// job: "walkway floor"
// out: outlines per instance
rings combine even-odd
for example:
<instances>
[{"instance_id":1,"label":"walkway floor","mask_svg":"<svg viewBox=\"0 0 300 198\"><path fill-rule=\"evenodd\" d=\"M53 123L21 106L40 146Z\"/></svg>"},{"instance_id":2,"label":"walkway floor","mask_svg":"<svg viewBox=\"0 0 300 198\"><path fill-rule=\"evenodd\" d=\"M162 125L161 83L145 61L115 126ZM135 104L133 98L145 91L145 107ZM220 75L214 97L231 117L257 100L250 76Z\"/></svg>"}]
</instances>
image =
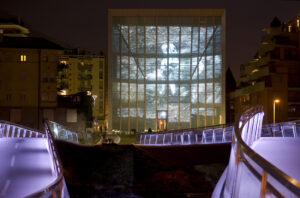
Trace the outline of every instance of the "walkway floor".
<instances>
[{"instance_id":1,"label":"walkway floor","mask_svg":"<svg viewBox=\"0 0 300 198\"><path fill-rule=\"evenodd\" d=\"M283 138L263 137L265 138L260 138L252 147L254 150L267 160L281 170L291 177L295 179L300 182L300 160L299 156L300 152L300 138Z\"/></svg>"},{"instance_id":2,"label":"walkway floor","mask_svg":"<svg viewBox=\"0 0 300 198\"><path fill-rule=\"evenodd\" d=\"M46 187L54 181L55 177L52 175L51 162L50 156L47 150L47 139L43 138L0 138L0 197L15 197L13 198L23 197L39 190Z\"/></svg>"}]
</instances>

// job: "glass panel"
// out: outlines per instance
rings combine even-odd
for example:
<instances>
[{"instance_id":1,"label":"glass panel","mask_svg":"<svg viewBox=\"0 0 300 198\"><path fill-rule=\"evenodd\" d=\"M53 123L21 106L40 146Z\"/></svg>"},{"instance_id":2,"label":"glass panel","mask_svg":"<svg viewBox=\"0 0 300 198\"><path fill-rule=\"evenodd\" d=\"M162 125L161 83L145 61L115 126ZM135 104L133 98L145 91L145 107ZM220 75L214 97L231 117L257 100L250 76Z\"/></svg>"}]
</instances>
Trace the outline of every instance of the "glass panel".
<instances>
[{"instance_id":1,"label":"glass panel","mask_svg":"<svg viewBox=\"0 0 300 198\"><path fill-rule=\"evenodd\" d=\"M216 124L220 117L224 104L222 104L222 72L221 33L220 20L216 21L213 16L197 17L185 17L179 20L177 17L141 17L113 17L112 50L112 106L112 128L118 130L129 130L135 128L138 130L144 130L150 128L155 131L157 110L164 110L168 111L168 126L175 129L189 127L192 120L192 126L203 126L206 119L206 124ZM192 110L192 117L190 117L190 107ZM215 104L213 108L210 104Z\"/></svg>"}]
</instances>

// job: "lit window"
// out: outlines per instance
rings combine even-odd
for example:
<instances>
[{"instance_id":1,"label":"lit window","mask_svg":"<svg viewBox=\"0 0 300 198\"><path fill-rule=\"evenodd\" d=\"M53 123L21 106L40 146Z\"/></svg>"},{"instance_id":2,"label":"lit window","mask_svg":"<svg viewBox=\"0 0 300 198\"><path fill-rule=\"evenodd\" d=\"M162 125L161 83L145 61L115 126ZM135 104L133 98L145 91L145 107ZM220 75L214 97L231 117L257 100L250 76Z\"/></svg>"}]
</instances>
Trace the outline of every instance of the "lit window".
<instances>
[{"instance_id":1,"label":"lit window","mask_svg":"<svg viewBox=\"0 0 300 198\"><path fill-rule=\"evenodd\" d=\"M67 95L67 91L65 90L61 90L59 93L59 95Z\"/></svg>"},{"instance_id":2,"label":"lit window","mask_svg":"<svg viewBox=\"0 0 300 198\"><path fill-rule=\"evenodd\" d=\"M291 31L292 26L290 24L288 27L288 32L292 32Z\"/></svg>"},{"instance_id":3,"label":"lit window","mask_svg":"<svg viewBox=\"0 0 300 198\"><path fill-rule=\"evenodd\" d=\"M62 61L61 59L60 64L62 64L66 65L67 63L67 61L63 60Z\"/></svg>"},{"instance_id":4,"label":"lit window","mask_svg":"<svg viewBox=\"0 0 300 198\"><path fill-rule=\"evenodd\" d=\"M26 62L26 55L20 55L20 61L22 62Z\"/></svg>"},{"instance_id":5,"label":"lit window","mask_svg":"<svg viewBox=\"0 0 300 198\"><path fill-rule=\"evenodd\" d=\"M80 64L82 65L80 66L84 66L84 62L82 60Z\"/></svg>"},{"instance_id":6,"label":"lit window","mask_svg":"<svg viewBox=\"0 0 300 198\"><path fill-rule=\"evenodd\" d=\"M300 20L298 18L297 20L297 27L299 27L300 25Z\"/></svg>"}]
</instances>

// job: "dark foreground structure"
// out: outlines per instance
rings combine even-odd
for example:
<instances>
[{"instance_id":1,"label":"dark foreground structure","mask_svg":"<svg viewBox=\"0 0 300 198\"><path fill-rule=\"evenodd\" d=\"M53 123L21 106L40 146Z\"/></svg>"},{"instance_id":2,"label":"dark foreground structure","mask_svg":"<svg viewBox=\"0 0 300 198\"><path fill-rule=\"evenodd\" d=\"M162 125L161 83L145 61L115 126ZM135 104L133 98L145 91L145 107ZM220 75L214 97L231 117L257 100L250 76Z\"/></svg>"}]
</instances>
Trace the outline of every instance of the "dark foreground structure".
<instances>
[{"instance_id":1,"label":"dark foreground structure","mask_svg":"<svg viewBox=\"0 0 300 198\"><path fill-rule=\"evenodd\" d=\"M223 163L204 164L180 163L175 163L171 164L161 163L154 159L144 152L131 145L116 145L90 146L82 146L57 140L56 142L64 167L64 173L69 192L71 197L161 197L188 197L192 195L196 195L202 197L210 197L215 184L224 169L227 162ZM191 156L195 156L191 150Z\"/></svg>"}]
</instances>

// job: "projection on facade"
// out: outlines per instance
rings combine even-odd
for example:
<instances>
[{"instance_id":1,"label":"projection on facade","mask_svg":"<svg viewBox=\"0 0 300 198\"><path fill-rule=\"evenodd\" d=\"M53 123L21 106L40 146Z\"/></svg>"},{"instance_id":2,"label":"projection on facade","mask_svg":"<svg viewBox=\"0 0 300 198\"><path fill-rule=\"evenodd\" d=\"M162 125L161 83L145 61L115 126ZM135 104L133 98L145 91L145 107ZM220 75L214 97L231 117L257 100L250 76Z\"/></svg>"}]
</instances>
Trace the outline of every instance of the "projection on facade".
<instances>
[{"instance_id":1,"label":"projection on facade","mask_svg":"<svg viewBox=\"0 0 300 198\"><path fill-rule=\"evenodd\" d=\"M173 129L190 128L221 124L225 122L224 113L224 84L222 58L223 53L221 40L222 36L221 16L165 17L156 16L146 17L112 16L111 54L110 83L111 88L110 103L110 123L112 131L138 131L142 132L150 128L154 131L160 131Z\"/></svg>"}]
</instances>

